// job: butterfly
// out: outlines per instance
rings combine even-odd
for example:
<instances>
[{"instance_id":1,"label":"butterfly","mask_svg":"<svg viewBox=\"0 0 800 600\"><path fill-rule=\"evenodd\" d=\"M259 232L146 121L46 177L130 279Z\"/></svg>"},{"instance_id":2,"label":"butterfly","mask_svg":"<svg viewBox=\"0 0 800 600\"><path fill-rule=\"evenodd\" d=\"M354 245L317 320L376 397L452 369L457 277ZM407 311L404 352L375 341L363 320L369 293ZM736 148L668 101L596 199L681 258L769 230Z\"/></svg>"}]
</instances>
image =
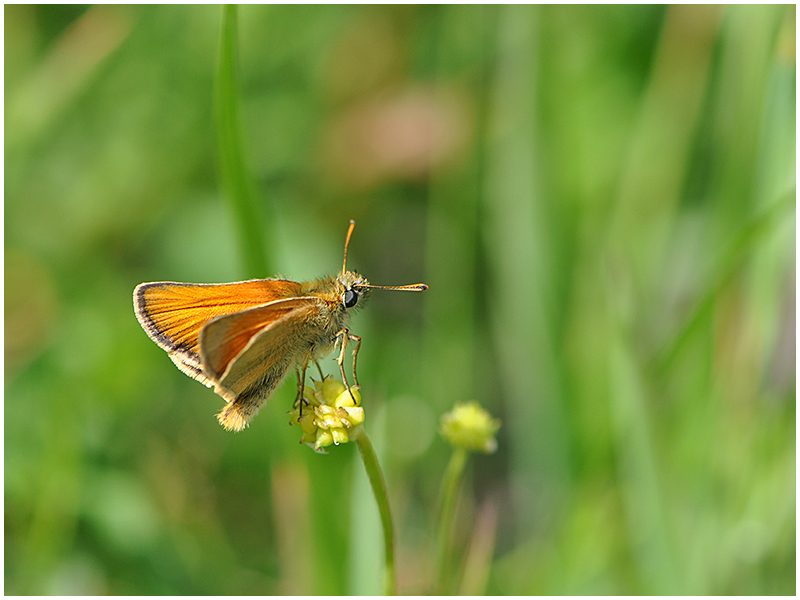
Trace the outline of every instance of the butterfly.
<instances>
[{"instance_id":1,"label":"butterfly","mask_svg":"<svg viewBox=\"0 0 800 600\"><path fill-rule=\"evenodd\" d=\"M363 275L347 270L347 249L355 223L350 221L345 246L343 267L339 274L305 282L298 282L282 279L261 279L219 284L197 284L173 282L152 282L139 284L132 293L136 317L148 336L166 352L181 371L214 390L228 403L216 417L226 430L240 431L245 428L291 371L297 371L299 402L308 366L339 348L337 360L345 386L350 389L344 371L345 350L350 340L356 343L353 353L353 379L357 387L356 358L362 339L349 332L350 312L362 306L372 289L423 291L429 287L423 283L399 286L372 286Z\"/></svg>"}]
</instances>

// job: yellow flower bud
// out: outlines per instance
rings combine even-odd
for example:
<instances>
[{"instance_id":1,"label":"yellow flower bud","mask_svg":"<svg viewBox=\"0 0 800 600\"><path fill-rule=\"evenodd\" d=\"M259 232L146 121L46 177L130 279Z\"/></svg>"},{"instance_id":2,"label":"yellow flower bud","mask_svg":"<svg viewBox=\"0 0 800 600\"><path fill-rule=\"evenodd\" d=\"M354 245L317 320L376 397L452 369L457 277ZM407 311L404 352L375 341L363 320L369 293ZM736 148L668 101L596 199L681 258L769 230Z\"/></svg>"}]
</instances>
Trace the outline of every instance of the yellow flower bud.
<instances>
[{"instance_id":1,"label":"yellow flower bud","mask_svg":"<svg viewBox=\"0 0 800 600\"><path fill-rule=\"evenodd\" d=\"M359 406L361 402L361 396L359 390L351 387L349 392L346 388L335 398L333 405L337 407L346 407Z\"/></svg>"},{"instance_id":2,"label":"yellow flower bud","mask_svg":"<svg viewBox=\"0 0 800 600\"><path fill-rule=\"evenodd\" d=\"M316 436L315 447L317 449L328 446L334 443L333 436L329 430L323 429L319 429Z\"/></svg>"},{"instance_id":3,"label":"yellow flower bud","mask_svg":"<svg viewBox=\"0 0 800 600\"><path fill-rule=\"evenodd\" d=\"M312 412L305 412L302 416L297 419L297 421L300 425L304 433L309 434L313 434L317 429L317 425L315 424L314 413Z\"/></svg>"},{"instance_id":4,"label":"yellow flower bud","mask_svg":"<svg viewBox=\"0 0 800 600\"><path fill-rule=\"evenodd\" d=\"M347 388L341 381L335 380L333 377L329 376L323 380L321 390L326 403L333 404L333 401Z\"/></svg>"},{"instance_id":5,"label":"yellow flower bud","mask_svg":"<svg viewBox=\"0 0 800 600\"><path fill-rule=\"evenodd\" d=\"M364 407L356 406L354 407L343 407L347 414L348 415L346 419L349 424L354 427L362 424L365 418L364 413Z\"/></svg>"},{"instance_id":6,"label":"yellow flower bud","mask_svg":"<svg viewBox=\"0 0 800 600\"><path fill-rule=\"evenodd\" d=\"M347 443L349 440L349 435L347 431L344 427L332 428L331 432L333 439L334 444L339 445L337 444Z\"/></svg>"},{"instance_id":7,"label":"yellow flower bud","mask_svg":"<svg viewBox=\"0 0 800 600\"><path fill-rule=\"evenodd\" d=\"M498 443L494 437L500 426L500 421L491 417L477 402L470 402L456 405L451 412L444 414L441 420L441 433L451 445L469 450L490 453L495 451Z\"/></svg>"},{"instance_id":8,"label":"yellow flower bud","mask_svg":"<svg viewBox=\"0 0 800 600\"><path fill-rule=\"evenodd\" d=\"M303 386L304 402L297 406L291 411L293 422L299 424L303 431L301 442L311 445L318 452L324 453L323 448L332 444L343 444L351 440L352 434L347 430L361 426L365 419L364 409L360 406L361 395L358 389L352 388L350 392L343 383L328 376L321 381L312 380L315 387Z\"/></svg>"}]
</instances>

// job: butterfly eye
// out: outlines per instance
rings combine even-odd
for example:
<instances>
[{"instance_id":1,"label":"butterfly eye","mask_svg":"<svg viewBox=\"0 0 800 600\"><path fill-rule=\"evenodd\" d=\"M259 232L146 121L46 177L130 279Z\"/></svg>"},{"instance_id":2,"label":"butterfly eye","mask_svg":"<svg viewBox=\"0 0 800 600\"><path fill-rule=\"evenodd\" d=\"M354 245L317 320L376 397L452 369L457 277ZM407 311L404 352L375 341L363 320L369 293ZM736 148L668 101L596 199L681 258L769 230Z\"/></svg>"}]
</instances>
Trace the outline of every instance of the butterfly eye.
<instances>
[{"instance_id":1,"label":"butterfly eye","mask_svg":"<svg viewBox=\"0 0 800 600\"><path fill-rule=\"evenodd\" d=\"M358 298L358 293L350 289L345 291L343 298L344 304L346 308L350 308L356 305Z\"/></svg>"}]
</instances>

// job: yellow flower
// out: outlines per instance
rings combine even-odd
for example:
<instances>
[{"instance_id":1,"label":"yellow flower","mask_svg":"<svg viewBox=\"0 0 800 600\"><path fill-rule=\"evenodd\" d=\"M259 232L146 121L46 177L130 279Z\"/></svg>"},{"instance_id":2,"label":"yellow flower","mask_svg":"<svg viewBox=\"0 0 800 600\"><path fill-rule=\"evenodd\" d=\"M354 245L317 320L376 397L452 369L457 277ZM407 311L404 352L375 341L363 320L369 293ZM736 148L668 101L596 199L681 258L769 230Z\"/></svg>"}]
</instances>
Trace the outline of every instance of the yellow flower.
<instances>
[{"instance_id":1,"label":"yellow flower","mask_svg":"<svg viewBox=\"0 0 800 600\"><path fill-rule=\"evenodd\" d=\"M316 452L324 452L323 448L332 444L338 445L350 441L354 429L364 423L364 409L360 406L361 398L359 390L351 387L349 391L344 384L327 375L321 382L313 381L314 387L304 385L302 406L292 411L292 422L300 425L303 431L301 442L310 445Z\"/></svg>"},{"instance_id":2,"label":"yellow flower","mask_svg":"<svg viewBox=\"0 0 800 600\"><path fill-rule=\"evenodd\" d=\"M456 405L451 412L442 415L440 432L451 445L471 451L478 451L486 453L493 453L497 447L497 442L494 437L500 426L500 421L495 419L476 402L471 402Z\"/></svg>"}]
</instances>

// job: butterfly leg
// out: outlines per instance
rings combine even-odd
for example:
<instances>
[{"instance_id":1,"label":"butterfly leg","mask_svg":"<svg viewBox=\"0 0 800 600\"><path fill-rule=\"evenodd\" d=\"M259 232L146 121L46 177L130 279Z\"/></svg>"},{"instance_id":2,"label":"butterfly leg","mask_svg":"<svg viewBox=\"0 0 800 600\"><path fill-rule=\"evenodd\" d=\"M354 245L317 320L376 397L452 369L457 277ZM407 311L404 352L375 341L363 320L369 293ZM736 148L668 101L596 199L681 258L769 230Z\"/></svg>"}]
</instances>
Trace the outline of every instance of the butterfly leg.
<instances>
[{"instance_id":1,"label":"butterfly leg","mask_svg":"<svg viewBox=\"0 0 800 600\"><path fill-rule=\"evenodd\" d=\"M308 359L303 362L302 368L302 375L300 369L296 370L298 378L298 390L296 398L293 404L293 407L299 407L300 414L302 417L302 407L304 403L303 395L305 378L309 360Z\"/></svg>"},{"instance_id":2,"label":"butterfly leg","mask_svg":"<svg viewBox=\"0 0 800 600\"><path fill-rule=\"evenodd\" d=\"M358 336L347 334L350 340L356 341L356 345L353 351L353 374L355 385L359 390L361 386L360 386L357 379L356 370L356 360L358 352L360 348L361 342L361 338Z\"/></svg>"},{"instance_id":3,"label":"butterfly leg","mask_svg":"<svg viewBox=\"0 0 800 600\"><path fill-rule=\"evenodd\" d=\"M320 365L318 361L316 360L314 360L314 362L317 368L320 375L321 381L325 379L325 377L323 373Z\"/></svg>"},{"instance_id":4,"label":"butterfly leg","mask_svg":"<svg viewBox=\"0 0 800 600\"><path fill-rule=\"evenodd\" d=\"M339 355L336 359L339 365L343 382L352 397L352 393L343 368L344 360L347 343L351 337L348 329L342 329L336 334L336 338L340 338L341 348Z\"/></svg>"},{"instance_id":5,"label":"butterfly leg","mask_svg":"<svg viewBox=\"0 0 800 600\"><path fill-rule=\"evenodd\" d=\"M334 339L339 341L341 347L339 355L336 360L339 365L343 382L349 391L349 385L346 379L343 367L345 352L349 335L349 331L346 329L342 329L336 334Z\"/></svg>"},{"instance_id":6,"label":"butterfly leg","mask_svg":"<svg viewBox=\"0 0 800 600\"><path fill-rule=\"evenodd\" d=\"M357 381L355 364L356 362L356 356L360 347L361 342L361 338L350 333L348 329L343 329L336 334L336 337L341 339L341 349L339 355L336 359L339 365L343 381L347 389L354 401L356 400L352 393L351 387L347 381L343 366L346 348L349 340L356 341L357 343L353 353L353 369L354 383L356 387L361 388Z\"/></svg>"}]
</instances>

